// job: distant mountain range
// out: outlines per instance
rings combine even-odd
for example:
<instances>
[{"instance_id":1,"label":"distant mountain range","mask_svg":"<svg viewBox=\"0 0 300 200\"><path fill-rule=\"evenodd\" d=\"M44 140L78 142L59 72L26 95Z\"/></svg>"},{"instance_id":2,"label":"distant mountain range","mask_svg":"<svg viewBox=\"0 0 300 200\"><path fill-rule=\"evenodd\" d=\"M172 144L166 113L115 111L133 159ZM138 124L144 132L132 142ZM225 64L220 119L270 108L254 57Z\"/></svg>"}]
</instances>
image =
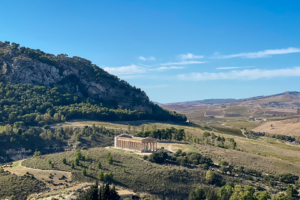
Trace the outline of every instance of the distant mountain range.
<instances>
[{"instance_id":1,"label":"distant mountain range","mask_svg":"<svg viewBox=\"0 0 300 200\"><path fill-rule=\"evenodd\" d=\"M300 99L300 92L293 91L290 91L282 93L272 95L260 96L253 97L240 99L230 99L232 98L226 99L209 99L190 101L180 102L168 103L164 104L155 102L153 103L160 105L174 105L174 104L178 105L193 106L201 104L224 104L228 103L241 102L257 100L263 99L272 98L283 96L289 97L293 99Z\"/></svg>"}]
</instances>

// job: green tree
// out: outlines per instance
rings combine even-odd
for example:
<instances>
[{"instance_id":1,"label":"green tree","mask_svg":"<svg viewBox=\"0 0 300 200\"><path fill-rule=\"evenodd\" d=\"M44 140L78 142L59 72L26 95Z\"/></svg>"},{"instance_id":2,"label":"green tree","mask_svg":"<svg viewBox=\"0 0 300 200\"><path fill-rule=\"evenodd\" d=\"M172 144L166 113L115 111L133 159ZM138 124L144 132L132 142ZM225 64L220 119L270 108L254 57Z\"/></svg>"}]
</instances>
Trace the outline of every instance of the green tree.
<instances>
[{"instance_id":1,"label":"green tree","mask_svg":"<svg viewBox=\"0 0 300 200\"><path fill-rule=\"evenodd\" d=\"M286 191L286 196L291 197L297 197L299 193L295 188L291 186L292 187L289 187Z\"/></svg>"},{"instance_id":2,"label":"green tree","mask_svg":"<svg viewBox=\"0 0 300 200\"><path fill-rule=\"evenodd\" d=\"M99 169L103 168L102 167L100 160L97 164L97 168Z\"/></svg>"},{"instance_id":3,"label":"green tree","mask_svg":"<svg viewBox=\"0 0 300 200\"><path fill-rule=\"evenodd\" d=\"M87 173L85 168L83 168L82 171L82 175L85 176L86 176Z\"/></svg>"},{"instance_id":4,"label":"green tree","mask_svg":"<svg viewBox=\"0 0 300 200\"><path fill-rule=\"evenodd\" d=\"M106 159L109 159L107 158L111 157L111 153L109 151L106 155Z\"/></svg>"},{"instance_id":5,"label":"green tree","mask_svg":"<svg viewBox=\"0 0 300 200\"><path fill-rule=\"evenodd\" d=\"M108 180L109 179L109 175L106 173L104 173L103 176L103 180Z\"/></svg>"},{"instance_id":6,"label":"green tree","mask_svg":"<svg viewBox=\"0 0 300 200\"><path fill-rule=\"evenodd\" d=\"M222 186L218 191L218 195L220 200L229 200L233 192L233 188L229 185L224 185L226 186Z\"/></svg>"},{"instance_id":7,"label":"green tree","mask_svg":"<svg viewBox=\"0 0 300 200\"><path fill-rule=\"evenodd\" d=\"M52 162L50 158L48 161L48 164L51 164Z\"/></svg>"},{"instance_id":8,"label":"green tree","mask_svg":"<svg viewBox=\"0 0 300 200\"><path fill-rule=\"evenodd\" d=\"M232 196L231 196L230 200L241 200L241 198L243 194L243 190L241 186L242 185L235 185Z\"/></svg>"},{"instance_id":9,"label":"green tree","mask_svg":"<svg viewBox=\"0 0 300 200\"><path fill-rule=\"evenodd\" d=\"M268 191L262 191L264 192L260 192L257 198L259 200L270 200L271 198L271 197Z\"/></svg>"},{"instance_id":10,"label":"green tree","mask_svg":"<svg viewBox=\"0 0 300 200\"><path fill-rule=\"evenodd\" d=\"M75 165L73 161L71 164L71 168L74 169L75 167Z\"/></svg>"},{"instance_id":11,"label":"green tree","mask_svg":"<svg viewBox=\"0 0 300 200\"><path fill-rule=\"evenodd\" d=\"M92 166L90 164L89 166L89 170L92 170Z\"/></svg>"},{"instance_id":12,"label":"green tree","mask_svg":"<svg viewBox=\"0 0 300 200\"><path fill-rule=\"evenodd\" d=\"M98 176L98 180L103 181L104 180L104 176L102 171L99 171Z\"/></svg>"},{"instance_id":13,"label":"green tree","mask_svg":"<svg viewBox=\"0 0 300 200\"><path fill-rule=\"evenodd\" d=\"M205 200L206 198L205 192L203 188L201 187L199 187L193 191L189 194L189 196L188 200Z\"/></svg>"},{"instance_id":14,"label":"green tree","mask_svg":"<svg viewBox=\"0 0 300 200\"><path fill-rule=\"evenodd\" d=\"M66 164L67 162L66 158L63 158L62 161L63 164Z\"/></svg>"},{"instance_id":15,"label":"green tree","mask_svg":"<svg viewBox=\"0 0 300 200\"><path fill-rule=\"evenodd\" d=\"M82 155L80 149L77 149L76 152L75 157L76 155L76 159L77 157L79 161L82 157Z\"/></svg>"},{"instance_id":16,"label":"green tree","mask_svg":"<svg viewBox=\"0 0 300 200\"><path fill-rule=\"evenodd\" d=\"M39 151L35 151L33 155L33 157L36 157L41 155L41 152Z\"/></svg>"},{"instance_id":17,"label":"green tree","mask_svg":"<svg viewBox=\"0 0 300 200\"><path fill-rule=\"evenodd\" d=\"M75 158L75 165L78 166L79 166L80 162L79 164L79 159L77 158Z\"/></svg>"},{"instance_id":18,"label":"green tree","mask_svg":"<svg viewBox=\"0 0 300 200\"><path fill-rule=\"evenodd\" d=\"M54 163L49 164L51 165L51 168L54 168Z\"/></svg>"},{"instance_id":19,"label":"green tree","mask_svg":"<svg viewBox=\"0 0 300 200\"><path fill-rule=\"evenodd\" d=\"M108 164L113 164L113 160L111 156L109 156L107 160Z\"/></svg>"},{"instance_id":20,"label":"green tree","mask_svg":"<svg viewBox=\"0 0 300 200\"><path fill-rule=\"evenodd\" d=\"M209 183L213 183L215 179L215 173L213 171L209 170L208 170L206 174L206 181Z\"/></svg>"}]
</instances>

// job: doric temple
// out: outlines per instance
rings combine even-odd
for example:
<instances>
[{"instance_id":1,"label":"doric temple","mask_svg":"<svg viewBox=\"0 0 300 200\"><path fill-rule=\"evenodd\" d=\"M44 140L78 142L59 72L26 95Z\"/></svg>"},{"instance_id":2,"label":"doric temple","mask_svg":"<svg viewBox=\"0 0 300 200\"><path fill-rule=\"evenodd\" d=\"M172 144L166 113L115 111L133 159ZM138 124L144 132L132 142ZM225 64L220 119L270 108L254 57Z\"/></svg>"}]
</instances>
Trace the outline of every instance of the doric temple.
<instances>
[{"instance_id":1,"label":"doric temple","mask_svg":"<svg viewBox=\"0 0 300 200\"><path fill-rule=\"evenodd\" d=\"M134 137L127 134L123 134L119 135L114 138L114 147L117 148L128 149L143 152L156 152L157 150L157 140L153 138L149 137L145 138L138 137Z\"/></svg>"}]
</instances>

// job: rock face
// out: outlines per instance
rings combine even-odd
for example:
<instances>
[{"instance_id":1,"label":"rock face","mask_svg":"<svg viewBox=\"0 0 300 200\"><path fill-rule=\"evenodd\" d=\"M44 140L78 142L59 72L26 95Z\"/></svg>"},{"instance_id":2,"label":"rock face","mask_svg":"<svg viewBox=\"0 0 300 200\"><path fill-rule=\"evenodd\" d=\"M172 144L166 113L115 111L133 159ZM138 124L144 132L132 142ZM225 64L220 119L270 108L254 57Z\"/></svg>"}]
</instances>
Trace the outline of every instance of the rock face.
<instances>
[{"instance_id":1,"label":"rock face","mask_svg":"<svg viewBox=\"0 0 300 200\"><path fill-rule=\"evenodd\" d=\"M67 92L80 97L84 97L88 98L92 101L99 101L111 104L111 105L120 106L124 109L134 110L151 113L152 109L148 96L141 90L131 86L127 82L120 80L92 63L88 60L78 57L69 57L65 54L55 55L45 53L41 51L23 47L20 48L18 44L6 42L0 42L0 81L5 83L14 84L22 83L24 84L43 85L51 87L58 87L63 89Z\"/></svg>"}]
</instances>

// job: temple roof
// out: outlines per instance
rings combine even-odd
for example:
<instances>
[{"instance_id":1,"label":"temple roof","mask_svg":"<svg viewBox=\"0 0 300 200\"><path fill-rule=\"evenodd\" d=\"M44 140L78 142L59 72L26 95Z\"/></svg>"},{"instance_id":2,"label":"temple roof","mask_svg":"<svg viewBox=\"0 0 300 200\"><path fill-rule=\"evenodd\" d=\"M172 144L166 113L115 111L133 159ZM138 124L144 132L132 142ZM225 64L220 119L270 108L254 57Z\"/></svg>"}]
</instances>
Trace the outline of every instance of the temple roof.
<instances>
[{"instance_id":1,"label":"temple roof","mask_svg":"<svg viewBox=\"0 0 300 200\"><path fill-rule=\"evenodd\" d=\"M118 138L122 140L133 141L133 140L138 141L150 141L157 142L157 139L150 137L143 138L141 137L134 137L130 135L126 134L122 134L115 137Z\"/></svg>"}]
</instances>

